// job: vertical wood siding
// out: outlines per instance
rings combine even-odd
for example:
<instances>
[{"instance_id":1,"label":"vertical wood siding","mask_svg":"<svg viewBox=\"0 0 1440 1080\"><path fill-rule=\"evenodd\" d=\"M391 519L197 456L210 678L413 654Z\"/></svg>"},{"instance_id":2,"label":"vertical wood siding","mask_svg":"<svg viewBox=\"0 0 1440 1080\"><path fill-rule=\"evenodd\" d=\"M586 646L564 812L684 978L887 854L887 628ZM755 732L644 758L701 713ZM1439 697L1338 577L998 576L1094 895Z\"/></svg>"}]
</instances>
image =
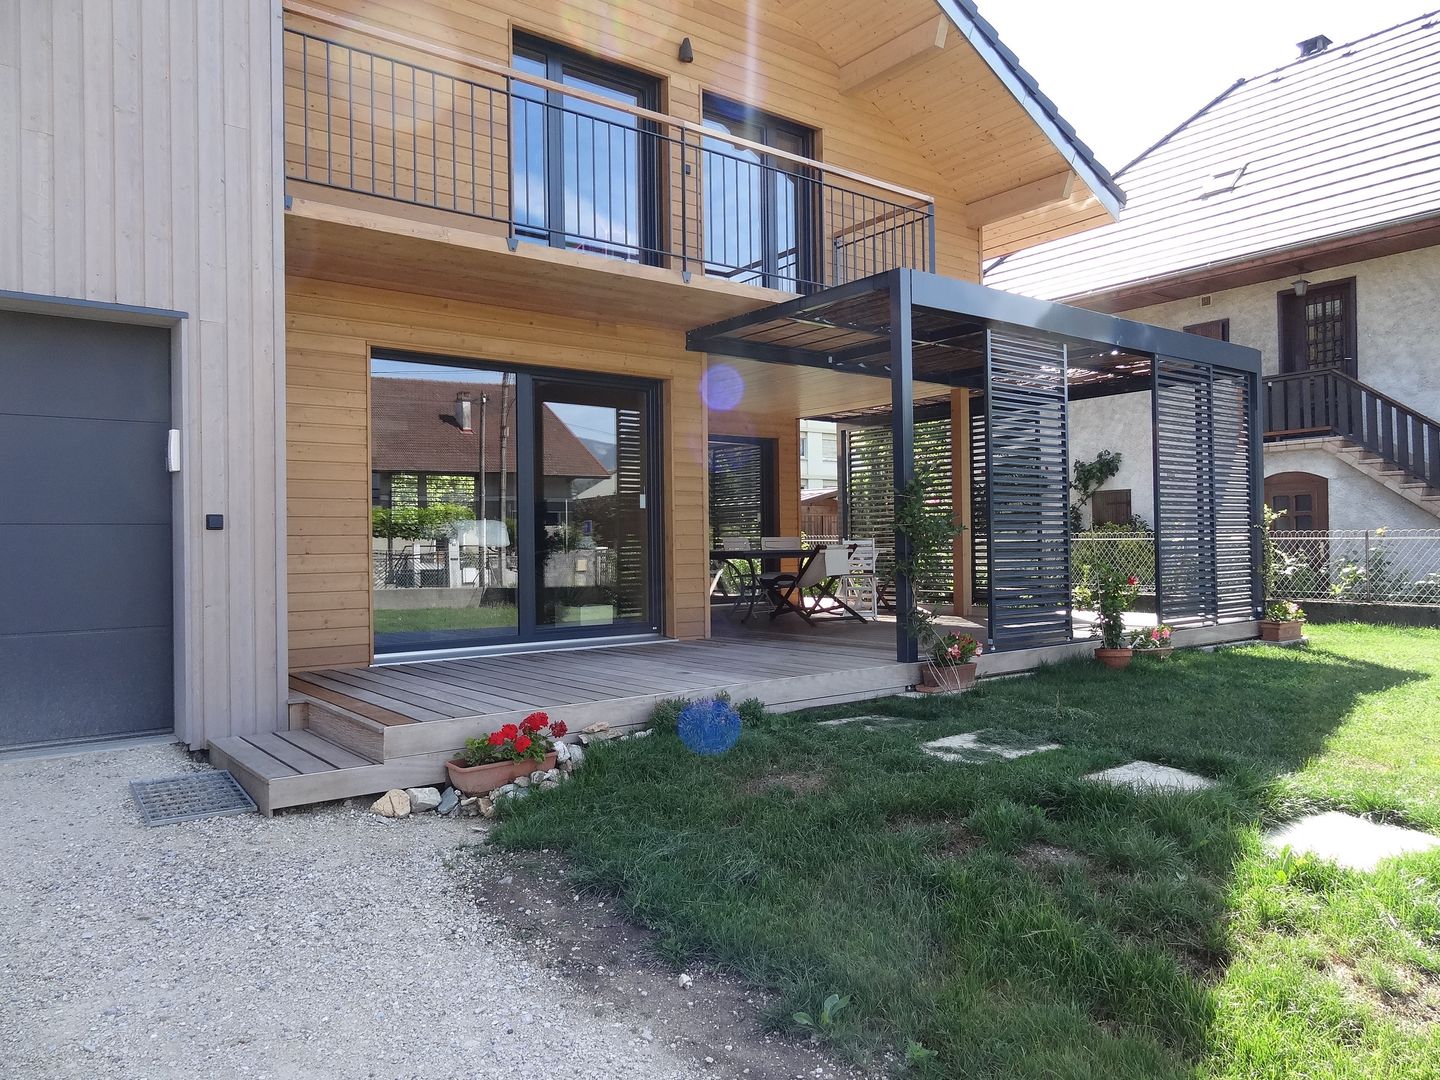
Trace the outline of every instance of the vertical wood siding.
<instances>
[{"instance_id":1,"label":"vertical wood siding","mask_svg":"<svg viewBox=\"0 0 1440 1080\"><path fill-rule=\"evenodd\" d=\"M284 620L279 572L283 543L277 497L283 485L279 265L281 123L274 99L279 81L279 4L265 0L0 0L0 290L186 312L176 332L176 399L173 422L184 433L184 468L177 480L177 568L180 735L194 747L213 737L282 727L284 712ZM225 513L225 531L204 532L205 513Z\"/></svg>"}]
</instances>

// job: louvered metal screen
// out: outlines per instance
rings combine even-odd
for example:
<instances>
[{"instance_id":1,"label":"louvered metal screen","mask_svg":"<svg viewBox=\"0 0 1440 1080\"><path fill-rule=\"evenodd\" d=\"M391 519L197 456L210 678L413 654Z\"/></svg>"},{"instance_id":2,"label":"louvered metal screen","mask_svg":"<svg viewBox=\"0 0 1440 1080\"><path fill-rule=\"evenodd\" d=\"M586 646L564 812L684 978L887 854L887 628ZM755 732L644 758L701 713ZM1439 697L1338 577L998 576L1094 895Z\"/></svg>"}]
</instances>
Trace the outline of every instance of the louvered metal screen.
<instances>
[{"instance_id":1,"label":"louvered metal screen","mask_svg":"<svg viewBox=\"0 0 1440 1080\"><path fill-rule=\"evenodd\" d=\"M616 410L617 453L616 480L617 507L621 521L626 523L616 549L616 574L619 618L628 621L643 620L651 609L649 590L649 571L646 503L647 483L647 437L644 411L622 408Z\"/></svg>"},{"instance_id":2,"label":"louvered metal screen","mask_svg":"<svg viewBox=\"0 0 1440 1080\"><path fill-rule=\"evenodd\" d=\"M724 537L742 537L757 541L762 537L765 526L765 500L764 449L760 443L711 440L709 447L709 506L711 531L715 540Z\"/></svg>"},{"instance_id":3,"label":"louvered metal screen","mask_svg":"<svg viewBox=\"0 0 1440 1080\"><path fill-rule=\"evenodd\" d=\"M847 538L875 540L882 576L894 571L894 486L892 436L889 426L854 429L848 436L848 453L845 463L847 520L843 531ZM917 473L930 472L930 503L936 514L953 514L951 469L950 420L942 419L919 422L915 427L915 465ZM925 568L922 580L915 585L920 596L932 599L953 595L953 556L948 551Z\"/></svg>"},{"instance_id":4,"label":"louvered metal screen","mask_svg":"<svg viewBox=\"0 0 1440 1080\"><path fill-rule=\"evenodd\" d=\"M1255 537L1252 516L1254 490L1250 459L1252 434L1248 422L1252 401L1249 375L1158 356L1154 366L1155 485L1158 618L1174 625L1203 625L1225 618L1251 617L1255 606Z\"/></svg>"},{"instance_id":5,"label":"louvered metal screen","mask_svg":"<svg viewBox=\"0 0 1440 1080\"><path fill-rule=\"evenodd\" d=\"M989 586L988 543L988 488L986 476L985 415L983 408L972 408L970 419L970 457L971 515L969 541L972 546L972 583L973 595L976 602L988 599Z\"/></svg>"},{"instance_id":6,"label":"louvered metal screen","mask_svg":"<svg viewBox=\"0 0 1440 1080\"><path fill-rule=\"evenodd\" d=\"M986 471L988 479L989 635L995 649L1025 648L1068 643L1072 635L1069 522L1069 476L1066 350L1065 344L992 330L987 332Z\"/></svg>"}]
</instances>

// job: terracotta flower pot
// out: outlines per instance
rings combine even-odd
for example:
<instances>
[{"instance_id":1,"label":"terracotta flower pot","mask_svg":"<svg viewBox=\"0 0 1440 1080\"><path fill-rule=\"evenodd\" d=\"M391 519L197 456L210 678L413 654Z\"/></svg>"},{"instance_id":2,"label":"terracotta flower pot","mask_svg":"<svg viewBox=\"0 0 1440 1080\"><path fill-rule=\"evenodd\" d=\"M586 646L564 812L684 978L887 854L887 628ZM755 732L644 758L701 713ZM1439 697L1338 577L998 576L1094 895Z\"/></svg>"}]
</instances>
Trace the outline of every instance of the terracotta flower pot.
<instances>
[{"instance_id":1,"label":"terracotta flower pot","mask_svg":"<svg viewBox=\"0 0 1440 1080\"><path fill-rule=\"evenodd\" d=\"M542 760L501 761L477 766L466 766L461 758L446 761L446 769L451 786L465 795L482 795L506 784L521 776L526 776L537 769L547 771L556 765L556 754L552 751Z\"/></svg>"},{"instance_id":2,"label":"terracotta flower pot","mask_svg":"<svg viewBox=\"0 0 1440 1080\"><path fill-rule=\"evenodd\" d=\"M924 669L924 679L936 681L923 683L920 689L930 691L953 691L966 689L974 685L977 675L977 663L973 661L961 664L949 665L927 664Z\"/></svg>"},{"instance_id":3,"label":"terracotta flower pot","mask_svg":"<svg viewBox=\"0 0 1440 1080\"><path fill-rule=\"evenodd\" d=\"M1259 626L1262 641L1271 642L1285 642L1299 640L1303 635L1303 623L1299 621L1283 621L1261 620Z\"/></svg>"},{"instance_id":4,"label":"terracotta flower pot","mask_svg":"<svg viewBox=\"0 0 1440 1080\"><path fill-rule=\"evenodd\" d=\"M1173 646L1158 647L1141 650L1138 653L1143 656L1152 657L1158 661L1162 661L1166 660L1170 657L1174 650Z\"/></svg>"},{"instance_id":5,"label":"terracotta flower pot","mask_svg":"<svg viewBox=\"0 0 1440 1080\"><path fill-rule=\"evenodd\" d=\"M1128 667L1131 662L1134 652L1132 648L1107 648L1101 647L1096 649L1094 654L1096 659L1107 667L1117 670Z\"/></svg>"}]
</instances>

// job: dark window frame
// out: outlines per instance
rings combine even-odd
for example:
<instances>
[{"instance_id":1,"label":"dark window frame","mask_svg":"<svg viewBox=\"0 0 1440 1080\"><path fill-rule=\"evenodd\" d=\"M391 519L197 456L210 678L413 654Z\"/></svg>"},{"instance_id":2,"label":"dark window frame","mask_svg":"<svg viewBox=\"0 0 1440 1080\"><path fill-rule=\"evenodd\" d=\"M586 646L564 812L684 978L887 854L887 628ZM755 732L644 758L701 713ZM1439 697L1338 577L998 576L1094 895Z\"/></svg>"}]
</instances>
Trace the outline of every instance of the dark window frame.
<instances>
[{"instance_id":1,"label":"dark window frame","mask_svg":"<svg viewBox=\"0 0 1440 1080\"><path fill-rule=\"evenodd\" d=\"M519 29L512 31L511 54L544 65L547 80L563 84L567 73L634 93L640 108L660 112L663 93L662 78ZM586 250L588 246L625 248L630 245L565 232L564 139L563 125L554 121L566 109L563 91L545 90L545 128L546 226L517 226L520 232L556 248ZM661 156L658 145L661 133L654 121L637 121L639 243L634 261L647 265L660 265L666 213L662 203ZM511 221L516 219L512 191ZM509 141L514 154L513 130Z\"/></svg>"},{"instance_id":2,"label":"dark window frame","mask_svg":"<svg viewBox=\"0 0 1440 1080\"><path fill-rule=\"evenodd\" d=\"M1356 278L1351 277L1308 285L1304 296L1297 296L1293 288L1279 291L1277 295L1279 354L1279 370L1283 374L1315 370L1337 369L1353 378L1358 378L1358 316ZM1340 363L1332 365L1311 365L1306 310L1306 306L1331 294L1341 299L1344 314L1343 339L1339 344L1343 357Z\"/></svg>"},{"instance_id":3,"label":"dark window frame","mask_svg":"<svg viewBox=\"0 0 1440 1080\"><path fill-rule=\"evenodd\" d=\"M796 180L794 229L796 240L796 255L793 275L781 274L779 267L777 198L773 181L761 185L761 283L764 287L782 289L791 284L800 293L822 286L823 259L820 249L820 200L817 196L820 179L813 170L801 167L785 158L763 153L760 161L765 168L788 173ZM729 135L814 160L819 130L710 91L702 93L702 122L712 120L725 123ZM796 141L801 149L791 151L774 145L775 134L782 134Z\"/></svg>"}]
</instances>

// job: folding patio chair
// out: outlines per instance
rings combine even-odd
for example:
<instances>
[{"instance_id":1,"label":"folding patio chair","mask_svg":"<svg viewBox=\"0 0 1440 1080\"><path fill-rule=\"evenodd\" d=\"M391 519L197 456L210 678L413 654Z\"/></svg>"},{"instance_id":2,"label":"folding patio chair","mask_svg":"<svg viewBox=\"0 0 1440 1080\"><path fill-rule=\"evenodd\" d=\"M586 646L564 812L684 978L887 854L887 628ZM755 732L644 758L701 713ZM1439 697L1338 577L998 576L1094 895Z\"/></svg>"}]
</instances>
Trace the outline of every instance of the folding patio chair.
<instances>
[{"instance_id":1,"label":"folding patio chair","mask_svg":"<svg viewBox=\"0 0 1440 1080\"><path fill-rule=\"evenodd\" d=\"M815 614L846 614L839 617L863 618L835 595L835 591L849 567L849 553L846 547L839 545L829 545L819 548L804 561L798 573L785 573L766 577L766 591L773 605L770 614L771 621L791 610L812 625ZM816 596L807 599L806 589L819 588Z\"/></svg>"},{"instance_id":2,"label":"folding patio chair","mask_svg":"<svg viewBox=\"0 0 1440 1080\"><path fill-rule=\"evenodd\" d=\"M879 615L879 597L876 542L872 539L848 539L840 541L848 553L848 571L839 581L836 597L859 617L873 619Z\"/></svg>"}]
</instances>

